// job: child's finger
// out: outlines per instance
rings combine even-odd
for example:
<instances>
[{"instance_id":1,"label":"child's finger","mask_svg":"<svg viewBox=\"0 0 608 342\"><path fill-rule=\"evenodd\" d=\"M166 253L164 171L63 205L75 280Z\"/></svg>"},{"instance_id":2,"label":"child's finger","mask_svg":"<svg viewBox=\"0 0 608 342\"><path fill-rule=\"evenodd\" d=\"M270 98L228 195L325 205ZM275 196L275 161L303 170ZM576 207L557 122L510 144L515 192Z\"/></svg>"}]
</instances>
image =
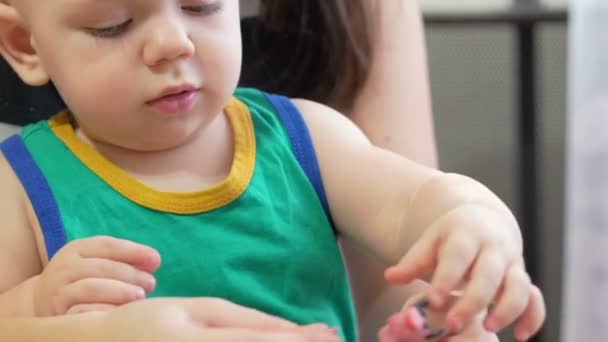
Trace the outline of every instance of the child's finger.
<instances>
[{"instance_id":1,"label":"child's finger","mask_svg":"<svg viewBox=\"0 0 608 342\"><path fill-rule=\"evenodd\" d=\"M68 285L62 290L61 303L58 304L60 307L58 312L65 312L70 308L79 304L91 304L100 303L118 305L129 303L138 300L145 299L145 290L140 287L111 279L104 279L89 278L77 281Z\"/></svg>"},{"instance_id":2,"label":"child's finger","mask_svg":"<svg viewBox=\"0 0 608 342\"><path fill-rule=\"evenodd\" d=\"M480 312L485 311L495 297L504 277L504 273L506 267L504 259L501 254L495 252L494 249L486 248L480 254L471 274L471 279L464 291L463 295L449 312L447 321L449 328L453 331L461 331L465 323L469 321Z\"/></svg>"},{"instance_id":3,"label":"child's finger","mask_svg":"<svg viewBox=\"0 0 608 342\"><path fill-rule=\"evenodd\" d=\"M387 269L385 273L386 280L392 283L399 284L406 284L416 279L424 278L433 273L437 259L437 238L432 234L425 234L419 240L399 262L398 264Z\"/></svg>"},{"instance_id":4,"label":"child's finger","mask_svg":"<svg viewBox=\"0 0 608 342\"><path fill-rule=\"evenodd\" d=\"M452 331L461 331L465 323L471 320L476 315L486 310L495 297L504 276L506 266L502 255L497 253L490 249L484 249L480 255L473 269L470 282L464 290L462 297L456 303L450 311L448 315L447 324Z\"/></svg>"},{"instance_id":5,"label":"child's finger","mask_svg":"<svg viewBox=\"0 0 608 342\"><path fill-rule=\"evenodd\" d=\"M529 276L521 267L514 265L508 271L503 286L502 290L496 299L494 307L490 312L485 320L484 325L487 330L491 332L497 332L513 322L523 313L527 306L529 301L529 291L531 284Z\"/></svg>"},{"instance_id":6,"label":"child's finger","mask_svg":"<svg viewBox=\"0 0 608 342\"><path fill-rule=\"evenodd\" d=\"M99 236L90 238L79 240L73 242L73 247L82 258L97 258L108 259L129 264L137 267L144 271L151 273L156 271L160 265L160 256L157 251L150 247L130 241L106 236Z\"/></svg>"},{"instance_id":7,"label":"child's finger","mask_svg":"<svg viewBox=\"0 0 608 342\"><path fill-rule=\"evenodd\" d=\"M438 308L444 305L450 292L454 290L462 283L475 259L480 248L479 241L475 240L468 236L461 234L450 236L440 249L439 254L438 264L433 276L431 289L429 294L429 298L433 307Z\"/></svg>"},{"instance_id":8,"label":"child's finger","mask_svg":"<svg viewBox=\"0 0 608 342\"><path fill-rule=\"evenodd\" d=\"M153 291L156 285L155 278L149 273L142 271L131 265L107 259L95 258L88 258L82 260L75 268L73 273L68 276L65 282L69 283L88 278L105 278L112 279L138 286L145 289L148 294Z\"/></svg>"},{"instance_id":9,"label":"child's finger","mask_svg":"<svg viewBox=\"0 0 608 342\"><path fill-rule=\"evenodd\" d=\"M531 284L530 289L530 293L528 305L514 329L515 337L520 341L526 341L538 332L544 321L546 316L544 300L539 288Z\"/></svg>"}]
</instances>

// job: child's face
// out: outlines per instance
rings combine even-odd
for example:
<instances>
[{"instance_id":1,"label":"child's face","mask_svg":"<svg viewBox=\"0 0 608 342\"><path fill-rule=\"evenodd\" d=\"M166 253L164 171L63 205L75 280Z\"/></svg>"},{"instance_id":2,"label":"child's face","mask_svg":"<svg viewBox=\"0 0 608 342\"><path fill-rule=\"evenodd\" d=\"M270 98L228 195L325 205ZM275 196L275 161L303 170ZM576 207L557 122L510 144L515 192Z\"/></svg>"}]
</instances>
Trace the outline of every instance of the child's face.
<instances>
[{"instance_id":1,"label":"child's face","mask_svg":"<svg viewBox=\"0 0 608 342\"><path fill-rule=\"evenodd\" d=\"M239 77L241 62L241 48L238 0L18 0L16 5L32 35L32 44L45 70L76 117L83 131L96 140L135 150L160 150L174 147L185 141L219 114L235 89ZM153 102L164 95L190 89L195 91Z\"/></svg>"}]
</instances>

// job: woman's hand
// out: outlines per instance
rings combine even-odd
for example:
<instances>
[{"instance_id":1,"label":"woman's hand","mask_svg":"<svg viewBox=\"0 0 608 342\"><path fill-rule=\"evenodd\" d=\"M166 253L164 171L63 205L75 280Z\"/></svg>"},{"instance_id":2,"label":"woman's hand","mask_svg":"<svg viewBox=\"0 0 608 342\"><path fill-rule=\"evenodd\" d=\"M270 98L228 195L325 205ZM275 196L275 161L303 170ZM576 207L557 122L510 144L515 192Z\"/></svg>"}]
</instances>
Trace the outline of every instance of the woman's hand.
<instances>
[{"instance_id":1,"label":"woman's hand","mask_svg":"<svg viewBox=\"0 0 608 342\"><path fill-rule=\"evenodd\" d=\"M211 298L160 298L135 302L110 311L82 314L77 316L99 318L93 325L95 329L90 336L85 336L87 341L135 342L140 341L178 341L182 342L197 341L227 341L306 342L340 342L335 330L323 324L300 326L285 320L251 309L240 306L221 299Z\"/></svg>"}]
</instances>

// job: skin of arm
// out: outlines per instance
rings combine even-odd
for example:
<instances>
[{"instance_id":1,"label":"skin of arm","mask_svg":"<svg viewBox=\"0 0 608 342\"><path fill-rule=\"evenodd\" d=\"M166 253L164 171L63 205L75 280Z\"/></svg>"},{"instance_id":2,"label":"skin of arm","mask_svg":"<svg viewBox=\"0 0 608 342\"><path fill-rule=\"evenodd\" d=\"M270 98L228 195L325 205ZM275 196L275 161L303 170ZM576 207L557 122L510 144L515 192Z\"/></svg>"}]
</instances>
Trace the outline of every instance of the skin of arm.
<instances>
[{"instance_id":1,"label":"skin of arm","mask_svg":"<svg viewBox=\"0 0 608 342\"><path fill-rule=\"evenodd\" d=\"M29 210L26 198L22 188L4 157L0 153L0 188L4 190L0 194L0 214L2 225L0 232L0 316L25 316L32 315L33 309L32 288L34 277L41 272L42 268L33 231L31 227Z\"/></svg>"},{"instance_id":2,"label":"skin of arm","mask_svg":"<svg viewBox=\"0 0 608 342\"><path fill-rule=\"evenodd\" d=\"M437 167L437 156L433 124L433 119L422 18L417 1L397 0L370 0L372 19L375 24L372 42L372 58L368 78L356 98L349 116L366 135L373 144L399 154L417 162L432 167Z\"/></svg>"},{"instance_id":3,"label":"skin of arm","mask_svg":"<svg viewBox=\"0 0 608 342\"><path fill-rule=\"evenodd\" d=\"M71 340L79 340L96 341L96 336L92 332L92 320L86 319L81 315L68 315L62 316L40 318L32 317L24 318L0 317L0 340L5 341L18 341L22 342L33 341L38 341L57 342Z\"/></svg>"},{"instance_id":4,"label":"skin of arm","mask_svg":"<svg viewBox=\"0 0 608 342\"><path fill-rule=\"evenodd\" d=\"M341 235L345 238L352 240L376 257L389 264L396 264L408 249L421 237L430 221L435 219L435 215L444 211L443 202L453 202L449 195L436 199L441 200L425 206L426 199L417 195L422 186L443 173L436 170L411 161L397 154L373 145L355 124L329 107L311 101L296 99L293 104L300 110L311 134L333 219ZM424 212L412 212L412 204L420 204ZM402 230L403 223L415 217L416 222ZM344 170L354 170L345 174ZM457 198L454 203L459 204Z\"/></svg>"}]
</instances>

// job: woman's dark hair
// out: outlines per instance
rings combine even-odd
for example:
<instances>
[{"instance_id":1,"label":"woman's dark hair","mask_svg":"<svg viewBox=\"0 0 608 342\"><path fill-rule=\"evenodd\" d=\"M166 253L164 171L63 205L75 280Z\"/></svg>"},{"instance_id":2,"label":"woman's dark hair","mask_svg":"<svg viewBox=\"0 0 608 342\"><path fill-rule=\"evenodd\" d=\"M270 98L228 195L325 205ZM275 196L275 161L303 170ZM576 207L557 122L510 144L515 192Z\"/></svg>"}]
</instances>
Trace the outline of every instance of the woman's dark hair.
<instances>
[{"instance_id":1,"label":"woman's dark hair","mask_svg":"<svg viewBox=\"0 0 608 342\"><path fill-rule=\"evenodd\" d=\"M261 0L261 10L254 29L244 26L244 70L242 84L256 86L268 91L281 93L294 97L302 97L334 105L343 108L352 105L353 98L366 79L371 56L371 26L369 1L361 0Z\"/></svg>"}]
</instances>

